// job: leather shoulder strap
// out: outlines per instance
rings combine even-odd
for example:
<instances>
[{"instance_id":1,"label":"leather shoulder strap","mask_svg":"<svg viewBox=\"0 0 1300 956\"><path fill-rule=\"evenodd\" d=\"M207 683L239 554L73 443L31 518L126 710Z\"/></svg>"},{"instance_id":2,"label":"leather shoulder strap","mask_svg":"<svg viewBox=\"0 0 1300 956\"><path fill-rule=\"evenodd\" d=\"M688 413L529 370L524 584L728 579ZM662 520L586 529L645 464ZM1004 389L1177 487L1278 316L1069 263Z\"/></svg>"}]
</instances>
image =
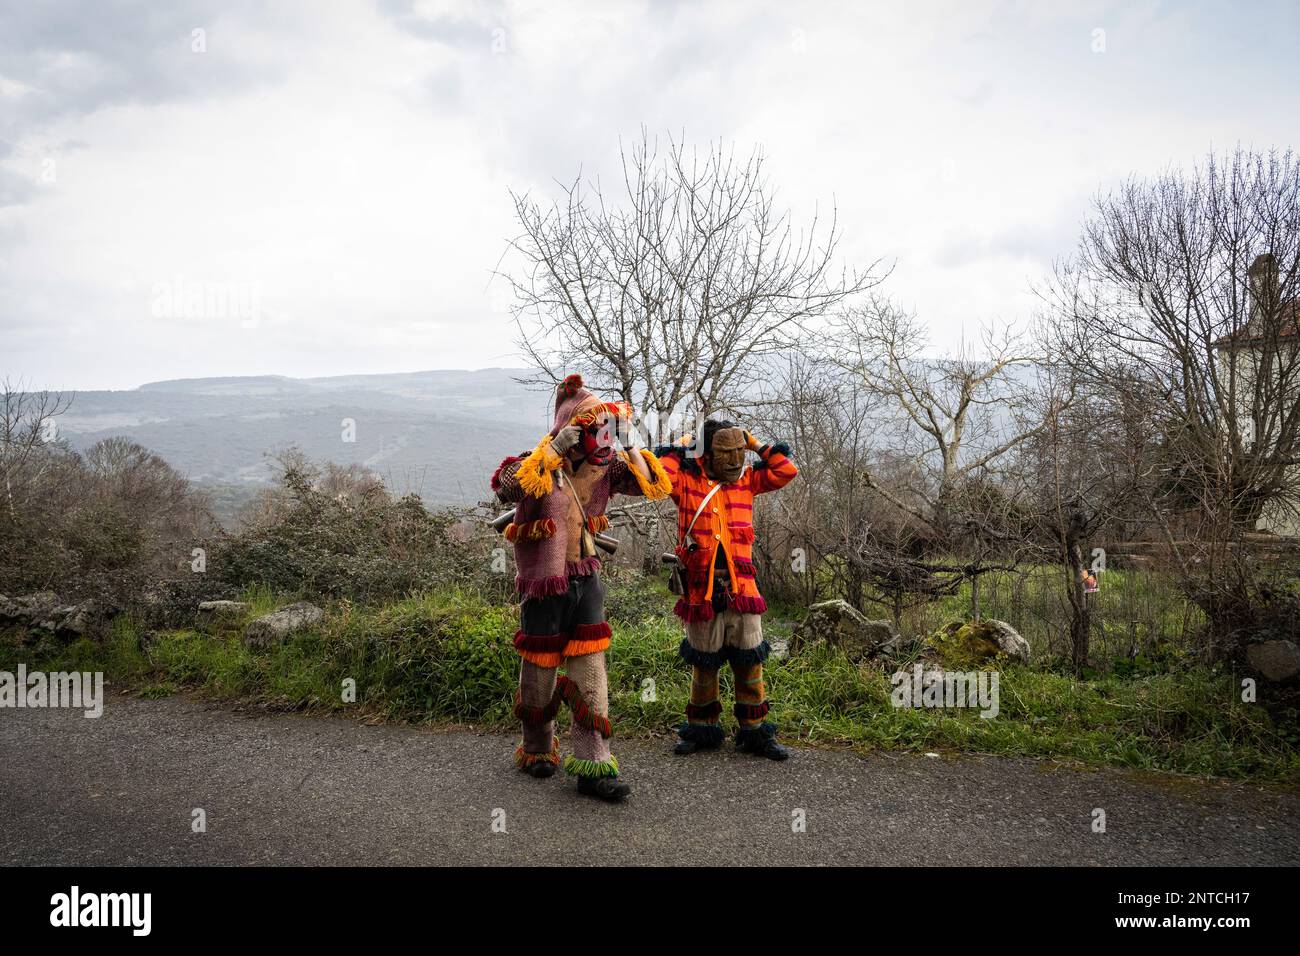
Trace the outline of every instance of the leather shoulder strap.
<instances>
[{"instance_id":1,"label":"leather shoulder strap","mask_svg":"<svg viewBox=\"0 0 1300 956\"><path fill-rule=\"evenodd\" d=\"M703 499L687 527L680 543L684 545L686 537L688 538L695 524L708 503L721 487L721 483L715 483Z\"/></svg>"}]
</instances>

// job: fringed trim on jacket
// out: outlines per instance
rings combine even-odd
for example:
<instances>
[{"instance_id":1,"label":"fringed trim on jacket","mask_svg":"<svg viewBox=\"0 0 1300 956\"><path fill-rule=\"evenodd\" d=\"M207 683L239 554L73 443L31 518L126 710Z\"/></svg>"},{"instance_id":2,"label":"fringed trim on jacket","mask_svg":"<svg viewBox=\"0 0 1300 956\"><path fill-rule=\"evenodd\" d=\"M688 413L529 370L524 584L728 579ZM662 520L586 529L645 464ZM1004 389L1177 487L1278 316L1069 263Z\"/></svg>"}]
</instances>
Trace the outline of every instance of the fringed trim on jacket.
<instances>
[{"instance_id":1,"label":"fringed trim on jacket","mask_svg":"<svg viewBox=\"0 0 1300 956\"><path fill-rule=\"evenodd\" d=\"M760 596L737 595L733 594L730 598L730 608L739 613L764 614L767 609L766 600Z\"/></svg>"},{"instance_id":2,"label":"fringed trim on jacket","mask_svg":"<svg viewBox=\"0 0 1300 956\"><path fill-rule=\"evenodd\" d=\"M536 599L560 595L568 591L571 577L587 577L596 573L602 568L599 558L592 556L575 561L565 561L565 574L539 578L525 578L522 573L517 575L515 585L517 591L523 599Z\"/></svg>"},{"instance_id":3,"label":"fringed trim on jacket","mask_svg":"<svg viewBox=\"0 0 1300 956\"><path fill-rule=\"evenodd\" d=\"M510 465L521 460L518 456L507 456L501 463L493 473L490 480L490 486L492 491L499 492L502 487L501 477L504 470Z\"/></svg>"},{"instance_id":4,"label":"fringed trim on jacket","mask_svg":"<svg viewBox=\"0 0 1300 956\"><path fill-rule=\"evenodd\" d=\"M593 516L587 518L587 529L593 533L598 533L607 530L610 524L610 518L606 515L602 514Z\"/></svg>"},{"instance_id":5,"label":"fringed trim on jacket","mask_svg":"<svg viewBox=\"0 0 1300 956\"><path fill-rule=\"evenodd\" d=\"M711 602L693 603L688 603L686 596L682 596L677 601L673 610L677 616L687 623L712 620L715 615Z\"/></svg>"},{"instance_id":6,"label":"fringed trim on jacket","mask_svg":"<svg viewBox=\"0 0 1300 956\"><path fill-rule=\"evenodd\" d=\"M553 451L551 435L547 434L521 463L517 473L517 479L523 491L539 499L552 491L554 486L552 473L561 466L563 459Z\"/></svg>"},{"instance_id":7,"label":"fringed trim on jacket","mask_svg":"<svg viewBox=\"0 0 1300 956\"><path fill-rule=\"evenodd\" d=\"M521 575L516 576L516 590L525 599L548 597L566 593L569 587L569 578L567 574L541 578L526 578Z\"/></svg>"},{"instance_id":8,"label":"fringed trim on jacket","mask_svg":"<svg viewBox=\"0 0 1300 956\"><path fill-rule=\"evenodd\" d=\"M601 563L598 557L590 556L574 561L566 561L566 575L570 577L585 577L593 574L600 570Z\"/></svg>"},{"instance_id":9,"label":"fringed trim on jacket","mask_svg":"<svg viewBox=\"0 0 1300 956\"><path fill-rule=\"evenodd\" d=\"M650 479L643 478L639 471L631 466L631 460L628 453L621 453L635 478L642 493L649 500L658 500L668 497L672 491L672 480L655 454L646 449L637 450L650 469Z\"/></svg>"},{"instance_id":10,"label":"fringed trim on jacket","mask_svg":"<svg viewBox=\"0 0 1300 956\"><path fill-rule=\"evenodd\" d=\"M511 542L543 540L554 535L557 529L556 522L551 517L522 523L512 523L507 525L503 533L506 539Z\"/></svg>"}]
</instances>

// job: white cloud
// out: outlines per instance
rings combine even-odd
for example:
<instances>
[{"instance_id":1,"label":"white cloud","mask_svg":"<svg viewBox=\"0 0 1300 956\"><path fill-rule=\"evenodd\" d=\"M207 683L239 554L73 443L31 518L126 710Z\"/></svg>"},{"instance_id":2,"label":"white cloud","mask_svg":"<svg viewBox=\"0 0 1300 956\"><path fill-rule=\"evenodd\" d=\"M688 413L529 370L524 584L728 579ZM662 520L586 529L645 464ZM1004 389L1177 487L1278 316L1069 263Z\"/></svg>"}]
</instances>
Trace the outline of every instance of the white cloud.
<instances>
[{"instance_id":1,"label":"white cloud","mask_svg":"<svg viewBox=\"0 0 1300 956\"><path fill-rule=\"evenodd\" d=\"M1212 146L1289 144L1296 63L1284 46L1298 19L1281 4L1265 37L1227 6L1106 5L916 4L409 4L387 1L376 7L323 4L194 7L132 31L130 7L115 11L112 42L81 20L8 25L16 49L0 49L0 103L16 103L0 134L0 298L3 371L48 385L124 388L150 379L227 374L312 375L515 363L511 329L487 283L513 229L507 188L549 190L552 178L613 171L619 137L635 137L641 125L701 141L723 136L764 147L782 197L802 216L835 205L852 260L898 259L889 290L929 321L940 339L982 319L1028 317L1028 282L1068 249L1090 194L1121 176L1191 162ZM150 312L156 286L179 282L255 286L262 307L258 321L159 318ZM189 30L205 25L207 53L190 52ZM1093 52L1097 28L1105 29L1106 52Z\"/></svg>"}]
</instances>

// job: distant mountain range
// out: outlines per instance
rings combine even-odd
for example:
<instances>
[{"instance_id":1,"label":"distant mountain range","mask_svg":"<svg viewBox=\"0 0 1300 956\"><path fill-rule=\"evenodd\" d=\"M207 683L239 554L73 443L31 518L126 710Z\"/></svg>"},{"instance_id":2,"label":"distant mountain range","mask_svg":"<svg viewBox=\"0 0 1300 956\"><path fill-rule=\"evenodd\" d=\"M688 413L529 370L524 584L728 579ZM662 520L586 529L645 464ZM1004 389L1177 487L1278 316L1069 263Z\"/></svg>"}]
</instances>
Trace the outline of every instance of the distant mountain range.
<instances>
[{"instance_id":1,"label":"distant mountain range","mask_svg":"<svg viewBox=\"0 0 1300 956\"><path fill-rule=\"evenodd\" d=\"M159 454L189 478L212 494L219 517L227 524L239 506L276 477L272 454L296 444L312 459L362 464L378 473L395 493L417 492L428 505L471 504L489 497L488 477L502 457L531 446L550 425L550 394L518 383L527 370L494 368L474 371L438 371L300 379L276 376L187 379L149 383L133 390L78 392L59 422L60 435L82 451L104 437L123 435ZM350 421L354 440L346 440Z\"/></svg>"}]
</instances>

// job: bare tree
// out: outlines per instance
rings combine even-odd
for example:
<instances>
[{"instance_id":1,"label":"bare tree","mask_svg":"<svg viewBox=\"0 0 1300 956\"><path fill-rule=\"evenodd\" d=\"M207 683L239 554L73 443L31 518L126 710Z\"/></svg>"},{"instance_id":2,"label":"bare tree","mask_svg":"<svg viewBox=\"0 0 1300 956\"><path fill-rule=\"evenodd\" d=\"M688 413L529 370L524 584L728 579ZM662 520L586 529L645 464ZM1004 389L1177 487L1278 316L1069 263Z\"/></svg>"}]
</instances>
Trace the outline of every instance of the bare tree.
<instances>
[{"instance_id":1,"label":"bare tree","mask_svg":"<svg viewBox=\"0 0 1300 956\"><path fill-rule=\"evenodd\" d=\"M873 408L871 396L854 388L846 372L808 353L788 355L778 391L780 400L765 410L765 426L776 436L793 444L801 478L776 496L763 496L755 501L756 557L772 592L808 604L817 600L826 586L860 609L869 597L864 569L856 557L870 531L871 519L861 473L872 450Z\"/></svg>"},{"instance_id":2,"label":"bare tree","mask_svg":"<svg viewBox=\"0 0 1300 956\"><path fill-rule=\"evenodd\" d=\"M1042 424L1033 420L1028 392L1012 371L1033 364L1035 355L1012 329L997 333L985 328L980 349L962 347L955 356L934 358L926 356L927 337L916 316L902 312L884 299L876 298L865 308L842 315L831 358L853 374L861 387L880 398L885 410L885 433L895 473L903 482L882 480L878 468L864 471L867 486L903 514L909 516L929 537L929 552L965 558L957 565L908 559L904 564L882 570L902 588L910 581L923 593L948 593L953 575L972 581L972 616L980 617L979 577L987 572L1016 568L1024 541L1014 523L1016 492L1006 487L1011 453L1035 434Z\"/></svg>"},{"instance_id":3,"label":"bare tree","mask_svg":"<svg viewBox=\"0 0 1300 956\"><path fill-rule=\"evenodd\" d=\"M40 462L33 468L28 467L34 460L35 453L44 446L57 440L56 419L71 406L72 396L50 391L26 391L22 383L5 378L0 384L0 475L3 479L6 507L11 521L18 520L21 503L31 487L43 480L47 473L46 462Z\"/></svg>"},{"instance_id":4,"label":"bare tree","mask_svg":"<svg viewBox=\"0 0 1300 956\"><path fill-rule=\"evenodd\" d=\"M114 436L97 442L82 455L93 492L94 503L109 504L121 511L134 523L149 530L159 544L189 544L212 531L213 521L206 496L197 489L162 457L124 436Z\"/></svg>"},{"instance_id":5,"label":"bare tree","mask_svg":"<svg viewBox=\"0 0 1300 956\"><path fill-rule=\"evenodd\" d=\"M1069 610L1068 635L1071 667L1080 677L1088 663L1092 629L1092 611L1085 575L1104 571L1105 560L1094 560L1093 537L1113 526L1133 485L1134 472L1118 461L1127 445L1124 435L1128 418L1115 412L1105 395L1086 394L1067 365L1043 364L1035 392L1043 426L1030 438L1018 460L1026 484L1025 507L1036 541L1041 542L1042 557L1058 566L1062 590Z\"/></svg>"},{"instance_id":6,"label":"bare tree","mask_svg":"<svg viewBox=\"0 0 1300 956\"><path fill-rule=\"evenodd\" d=\"M1149 178L1134 177L1096 199L1075 255L1060 263L1044 295L1060 325L1057 347L1087 386L1137 395L1151 410L1160 430L1163 467L1142 489L1186 580L1198 582L1197 600L1217 625L1229 627L1249 585L1240 544L1261 522L1285 529L1300 507L1300 163L1291 152L1251 152L1239 149L1223 157L1211 156L1188 172L1174 170Z\"/></svg>"},{"instance_id":7,"label":"bare tree","mask_svg":"<svg viewBox=\"0 0 1300 956\"><path fill-rule=\"evenodd\" d=\"M828 224L815 214L806 228L796 229L789 213L778 210L759 149L741 159L721 142L699 152L670 140L665 151L643 131L639 142L621 150L622 178L617 195L607 195L599 181L587 183L580 174L553 203L511 193L522 232L510 245L522 263L515 273L504 276L515 296L520 345L544 375L556 380L565 372L582 371L594 385L659 416L700 415L751 401L765 373L763 358L796 345L800 328L877 282L875 262L860 272L835 267L840 234L833 210Z\"/></svg>"}]
</instances>

